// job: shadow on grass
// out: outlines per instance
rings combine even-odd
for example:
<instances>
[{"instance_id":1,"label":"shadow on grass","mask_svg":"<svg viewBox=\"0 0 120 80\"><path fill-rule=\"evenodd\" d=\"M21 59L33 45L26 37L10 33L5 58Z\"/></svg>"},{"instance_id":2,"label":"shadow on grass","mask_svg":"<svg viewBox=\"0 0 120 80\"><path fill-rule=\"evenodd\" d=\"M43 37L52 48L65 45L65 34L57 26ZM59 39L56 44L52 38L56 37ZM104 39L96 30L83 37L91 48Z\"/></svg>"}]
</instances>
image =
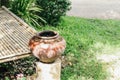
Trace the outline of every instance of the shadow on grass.
<instances>
[{"instance_id":1,"label":"shadow on grass","mask_svg":"<svg viewBox=\"0 0 120 80\"><path fill-rule=\"evenodd\" d=\"M80 52L82 53L78 53L80 54L76 56L77 55L71 56L72 55L67 55L68 59L68 61L69 59L72 65L70 66L65 67L62 71L62 77L61 75L62 80L104 80L106 77L106 73L102 64L96 60L95 56L91 53L87 52L89 53L85 52Z\"/></svg>"},{"instance_id":2,"label":"shadow on grass","mask_svg":"<svg viewBox=\"0 0 120 80\"><path fill-rule=\"evenodd\" d=\"M106 20L88 19L84 19L72 17L66 17L68 18L64 18L66 22L64 22L60 25L65 26L65 29L63 29L62 34L66 38L67 42L67 46L68 45L65 53L66 55L66 57L68 57L72 54L73 55L70 60L73 64L74 65L65 67L62 71L62 80L105 80L107 73L105 69L105 65L98 60L97 61L96 55L99 54L103 53L104 54L103 52L99 52L103 49L103 51L105 46L104 44L110 44L110 46L106 46L106 52L110 51L107 49L111 46L119 46L120 37L120 25L119 21L115 20ZM97 49L95 48L94 44L95 44L99 45L103 45L104 46ZM110 49L112 49L111 47ZM101 43L98 43L99 42ZM92 50L94 51L91 51ZM97 53L98 52L100 53Z\"/></svg>"}]
</instances>

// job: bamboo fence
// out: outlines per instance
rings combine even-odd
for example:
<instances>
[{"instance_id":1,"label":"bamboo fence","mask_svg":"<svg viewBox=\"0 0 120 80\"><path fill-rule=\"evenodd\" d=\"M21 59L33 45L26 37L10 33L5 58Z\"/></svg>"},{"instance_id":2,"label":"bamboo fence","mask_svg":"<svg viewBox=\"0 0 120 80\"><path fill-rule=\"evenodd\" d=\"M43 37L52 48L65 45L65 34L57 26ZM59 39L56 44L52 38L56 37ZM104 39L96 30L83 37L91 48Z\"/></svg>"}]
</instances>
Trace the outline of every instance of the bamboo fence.
<instances>
[{"instance_id":1,"label":"bamboo fence","mask_svg":"<svg viewBox=\"0 0 120 80\"><path fill-rule=\"evenodd\" d=\"M30 38L35 34L36 34L36 31L28 25L21 19L14 14L5 7L3 5L1 9L0 7L0 63L14 60L30 56L31 54L31 53L28 47L28 43Z\"/></svg>"}]
</instances>

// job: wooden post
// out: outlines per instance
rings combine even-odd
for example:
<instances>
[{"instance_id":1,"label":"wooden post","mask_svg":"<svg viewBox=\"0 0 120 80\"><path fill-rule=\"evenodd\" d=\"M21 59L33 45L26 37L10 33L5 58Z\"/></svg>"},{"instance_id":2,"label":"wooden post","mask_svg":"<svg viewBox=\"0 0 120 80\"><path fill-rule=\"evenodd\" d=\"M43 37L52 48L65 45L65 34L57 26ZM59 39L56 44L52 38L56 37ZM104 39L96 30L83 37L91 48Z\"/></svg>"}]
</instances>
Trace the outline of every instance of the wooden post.
<instances>
[{"instance_id":1,"label":"wooden post","mask_svg":"<svg viewBox=\"0 0 120 80\"><path fill-rule=\"evenodd\" d=\"M40 62L36 62L36 66L37 76L36 80L60 80L61 68L61 61L62 60L58 59L53 63L48 63L50 64Z\"/></svg>"}]
</instances>

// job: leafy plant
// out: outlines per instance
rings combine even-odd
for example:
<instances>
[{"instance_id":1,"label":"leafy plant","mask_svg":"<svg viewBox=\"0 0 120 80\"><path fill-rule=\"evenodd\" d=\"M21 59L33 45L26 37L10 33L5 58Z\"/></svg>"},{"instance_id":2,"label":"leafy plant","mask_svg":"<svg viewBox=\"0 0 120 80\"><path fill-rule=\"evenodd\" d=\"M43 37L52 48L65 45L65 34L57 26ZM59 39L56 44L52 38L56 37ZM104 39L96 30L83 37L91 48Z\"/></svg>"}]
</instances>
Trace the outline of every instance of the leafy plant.
<instances>
[{"instance_id":1,"label":"leafy plant","mask_svg":"<svg viewBox=\"0 0 120 80\"><path fill-rule=\"evenodd\" d=\"M36 13L40 12L39 13L43 10L39 7L41 6L36 5L36 0L14 0L12 1L11 2L11 7L10 7L12 12L14 13L21 18L31 26L37 27L40 26L38 22L38 18L39 20L40 21L44 23L47 22L41 18L41 17L36 14Z\"/></svg>"},{"instance_id":2,"label":"leafy plant","mask_svg":"<svg viewBox=\"0 0 120 80\"><path fill-rule=\"evenodd\" d=\"M62 15L63 17L70 8L70 4L71 4L69 0L37 0L37 3L39 6L40 4L43 10L44 8L43 12L42 10L40 14L39 12L39 16L41 16L46 20L47 24L56 26L59 22Z\"/></svg>"},{"instance_id":3,"label":"leafy plant","mask_svg":"<svg viewBox=\"0 0 120 80\"><path fill-rule=\"evenodd\" d=\"M26 76L30 76L30 75L34 74L35 70L35 62L39 61L33 56L29 56L31 57L28 57L17 60L4 63L0 63L0 80L14 80L16 77L16 75L21 73L25 76L21 78L24 78L22 79L20 80L25 80L23 79L27 80L25 78Z\"/></svg>"},{"instance_id":4,"label":"leafy plant","mask_svg":"<svg viewBox=\"0 0 120 80\"><path fill-rule=\"evenodd\" d=\"M4 6L9 7L9 0L0 0L0 6Z\"/></svg>"}]
</instances>

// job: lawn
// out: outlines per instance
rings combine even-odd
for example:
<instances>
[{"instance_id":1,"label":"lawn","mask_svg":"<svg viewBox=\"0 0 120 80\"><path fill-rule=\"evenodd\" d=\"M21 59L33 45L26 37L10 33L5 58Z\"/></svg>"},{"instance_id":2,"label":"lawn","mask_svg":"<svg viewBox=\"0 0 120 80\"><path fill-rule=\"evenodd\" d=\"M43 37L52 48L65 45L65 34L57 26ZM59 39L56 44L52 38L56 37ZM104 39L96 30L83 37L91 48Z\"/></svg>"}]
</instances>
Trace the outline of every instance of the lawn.
<instances>
[{"instance_id":1,"label":"lawn","mask_svg":"<svg viewBox=\"0 0 120 80\"><path fill-rule=\"evenodd\" d=\"M115 52L116 50L120 51L120 20L105 20L91 19L87 19L74 17L70 17L66 16L68 17L63 17L63 19L59 25L60 26L54 27L50 26L42 27L43 28L38 30L38 31L45 30L54 30L60 33L60 35L64 37L67 43L67 47L65 53L63 54L66 58L68 60L64 63L62 64L67 64L68 62L68 65L64 65L66 66L62 69L62 74L61 76L62 80L103 80L107 77L108 73L106 71L106 64L102 63L101 61L97 59L97 55L98 56L102 54L111 54Z\"/></svg>"},{"instance_id":2,"label":"lawn","mask_svg":"<svg viewBox=\"0 0 120 80\"><path fill-rule=\"evenodd\" d=\"M105 54L112 54L119 51L120 53L120 20L105 20L91 19L87 19L74 17L70 17L66 16L67 17L62 17L62 21L60 22L59 26L54 27L50 26L41 27L38 31L47 30L54 30L58 32L59 32L60 35L63 36L67 43L67 46L65 51L63 55L65 57L63 62L62 65L61 80L104 80L107 78L108 74L106 71L107 67L106 68L106 63L102 63L98 58L100 55ZM27 57L25 65L26 63L27 65L28 59ZM31 60L31 64L33 62L32 58ZM0 73L1 76L4 73ZM20 68L20 64L22 64L21 62L19 65ZM7 68L10 67L9 65ZM7 64L5 65L4 63L5 67ZM25 59L21 60L22 61ZM25 66L24 63L23 65ZM109 80L108 78L107 80ZM15 72L15 69L14 70Z\"/></svg>"}]
</instances>

